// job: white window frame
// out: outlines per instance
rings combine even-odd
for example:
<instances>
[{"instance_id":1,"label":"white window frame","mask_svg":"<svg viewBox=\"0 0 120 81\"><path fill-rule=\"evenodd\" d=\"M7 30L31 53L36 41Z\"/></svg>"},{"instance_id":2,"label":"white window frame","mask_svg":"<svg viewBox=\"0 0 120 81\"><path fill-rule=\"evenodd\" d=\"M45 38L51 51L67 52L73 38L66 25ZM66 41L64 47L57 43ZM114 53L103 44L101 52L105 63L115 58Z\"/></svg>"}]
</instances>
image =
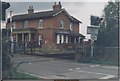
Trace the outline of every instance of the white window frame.
<instances>
[{"instance_id":1,"label":"white window frame","mask_svg":"<svg viewBox=\"0 0 120 81\"><path fill-rule=\"evenodd\" d=\"M56 42L57 44L68 43L68 36L67 35L63 35L57 34L56 39L57 37Z\"/></svg>"},{"instance_id":2,"label":"white window frame","mask_svg":"<svg viewBox=\"0 0 120 81\"><path fill-rule=\"evenodd\" d=\"M82 42L80 41L81 37L78 38L78 43Z\"/></svg>"},{"instance_id":3,"label":"white window frame","mask_svg":"<svg viewBox=\"0 0 120 81\"><path fill-rule=\"evenodd\" d=\"M25 22L24 20L24 28L27 28L28 27L28 23L29 23L27 19Z\"/></svg>"},{"instance_id":4,"label":"white window frame","mask_svg":"<svg viewBox=\"0 0 120 81\"><path fill-rule=\"evenodd\" d=\"M64 28L64 20L60 20L60 28Z\"/></svg>"},{"instance_id":5,"label":"white window frame","mask_svg":"<svg viewBox=\"0 0 120 81\"><path fill-rule=\"evenodd\" d=\"M43 28L43 19L39 19L38 26L39 28Z\"/></svg>"},{"instance_id":6,"label":"white window frame","mask_svg":"<svg viewBox=\"0 0 120 81\"><path fill-rule=\"evenodd\" d=\"M41 45L41 42L39 41L43 40L43 36L39 34L38 37L38 44Z\"/></svg>"},{"instance_id":7,"label":"white window frame","mask_svg":"<svg viewBox=\"0 0 120 81\"><path fill-rule=\"evenodd\" d=\"M77 41L76 42L77 38L75 36L74 38L74 42L76 45Z\"/></svg>"},{"instance_id":8,"label":"white window frame","mask_svg":"<svg viewBox=\"0 0 120 81\"><path fill-rule=\"evenodd\" d=\"M64 43L64 35L61 35L61 44Z\"/></svg>"},{"instance_id":9,"label":"white window frame","mask_svg":"<svg viewBox=\"0 0 120 81\"><path fill-rule=\"evenodd\" d=\"M63 35L64 37L64 41L63 39L64 43L68 43L68 36L67 35Z\"/></svg>"},{"instance_id":10,"label":"white window frame","mask_svg":"<svg viewBox=\"0 0 120 81\"><path fill-rule=\"evenodd\" d=\"M65 44L66 42L66 35L64 35L64 40L63 40Z\"/></svg>"},{"instance_id":11,"label":"white window frame","mask_svg":"<svg viewBox=\"0 0 120 81\"><path fill-rule=\"evenodd\" d=\"M63 35L57 34L57 44L62 44L64 41Z\"/></svg>"},{"instance_id":12,"label":"white window frame","mask_svg":"<svg viewBox=\"0 0 120 81\"><path fill-rule=\"evenodd\" d=\"M68 36L66 34L66 43L68 43Z\"/></svg>"},{"instance_id":13,"label":"white window frame","mask_svg":"<svg viewBox=\"0 0 120 81\"><path fill-rule=\"evenodd\" d=\"M59 44L62 44L62 35L60 35Z\"/></svg>"},{"instance_id":14,"label":"white window frame","mask_svg":"<svg viewBox=\"0 0 120 81\"><path fill-rule=\"evenodd\" d=\"M61 35L57 34L57 44L60 44L60 36Z\"/></svg>"},{"instance_id":15,"label":"white window frame","mask_svg":"<svg viewBox=\"0 0 120 81\"><path fill-rule=\"evenodd\" d=\"M70 29L72 32L73 28L73 23L70 23Z\"/></svg>"}]
</instances>

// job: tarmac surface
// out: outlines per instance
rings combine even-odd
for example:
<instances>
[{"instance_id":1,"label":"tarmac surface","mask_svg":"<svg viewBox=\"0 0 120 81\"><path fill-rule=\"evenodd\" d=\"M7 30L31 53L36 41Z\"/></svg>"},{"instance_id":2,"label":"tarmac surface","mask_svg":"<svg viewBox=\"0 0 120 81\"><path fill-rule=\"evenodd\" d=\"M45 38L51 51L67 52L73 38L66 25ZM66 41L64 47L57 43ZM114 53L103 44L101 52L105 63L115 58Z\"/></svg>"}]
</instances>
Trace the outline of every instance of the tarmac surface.
<instances>
[{"instance_id":1,"label":"tarmac surface","mask_svg":"<svg viewBox=\"0 0 120 81\"><path fill-rule=\"evenodd\" d=\"M37 77L41 79L41 78L44 79L83 79L85 81L93 80L91 81L95 80L94 79L98 81L98 80L107 81L105 80L117 81L118 79L118 67L116 66L107 66L107 65L105 66L97 64L90 64L78 63L74 61L60 59L50 58L42 57L38 56L24 55L17 54L16 56L15 54L12 60L14 64L15 67L17 67L17 69L20 73L21 72ZM86 79L88 80L85 80Z\"/></svg>"}]
</instances>

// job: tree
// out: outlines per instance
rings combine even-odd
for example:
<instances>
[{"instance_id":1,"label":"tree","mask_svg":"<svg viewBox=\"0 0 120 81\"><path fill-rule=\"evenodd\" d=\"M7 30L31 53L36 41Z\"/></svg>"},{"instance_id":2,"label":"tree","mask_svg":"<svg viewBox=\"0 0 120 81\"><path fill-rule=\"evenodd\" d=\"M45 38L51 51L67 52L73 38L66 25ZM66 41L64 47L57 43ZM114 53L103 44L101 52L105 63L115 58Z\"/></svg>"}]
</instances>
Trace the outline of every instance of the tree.
<instances>
[{"instance_id":1,"label":"tree","mask_svg":"<svg viewBox=\"0 0 120 81\"><path fill-rule=\"evenodd\" d=\"M99 30L98 39L95 44L98 46L105 47L118 47L118 24L119 20L118 16L119 10L118 12L119 7L118 9L119 5L118 7L118 2L108 2L108 3L104 9L103 15L102 18L103 16L103 21L101 23Z\"/></svg>"}]
</instances>

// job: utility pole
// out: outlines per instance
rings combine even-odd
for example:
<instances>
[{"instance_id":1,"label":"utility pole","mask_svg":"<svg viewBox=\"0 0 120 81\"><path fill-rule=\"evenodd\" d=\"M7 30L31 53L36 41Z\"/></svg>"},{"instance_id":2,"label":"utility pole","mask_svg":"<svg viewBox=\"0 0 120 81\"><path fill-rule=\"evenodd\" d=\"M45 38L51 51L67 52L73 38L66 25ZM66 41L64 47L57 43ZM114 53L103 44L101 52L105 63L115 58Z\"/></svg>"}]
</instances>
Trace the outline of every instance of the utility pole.
<instances>
[{"instance_id":1,"label":"utility pole","mask_svg":"<svg viewBox=\"0 0 120 81\"><path fill-rule=\"evenodd\" d=\"M12 34L13 30L12 19L12 11L10 11L10 26L11 32L10 36L11 42L11 55L13 55L13 38Z\"/></svg>"}]
</instances>

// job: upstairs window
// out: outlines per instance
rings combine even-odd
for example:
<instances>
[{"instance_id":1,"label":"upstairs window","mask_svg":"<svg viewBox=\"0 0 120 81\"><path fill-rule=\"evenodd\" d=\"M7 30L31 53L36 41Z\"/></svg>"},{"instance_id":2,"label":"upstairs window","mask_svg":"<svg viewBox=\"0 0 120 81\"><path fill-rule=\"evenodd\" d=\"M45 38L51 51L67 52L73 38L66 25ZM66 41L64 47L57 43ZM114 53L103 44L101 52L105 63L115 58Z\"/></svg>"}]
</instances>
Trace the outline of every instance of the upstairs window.
<instances>
[{"instance_id":1,"label":"upstairs window","mask_svg":"<svg viewBox=\"0 0 120 81\"><path fill-rule=\"evenodd\" d=\"M28 26L28 20L24 21L24 28L27 28Z\"/></svg>"},{"instance_id":2,"label":"upstairs window","mask_svg":"<svg viewBox=\"0 0 120 81\"><path fill-rule=\"evenodd\" d=\"M70 28L71 32L73 29L73 25L74 24L70 23Z\"/></svg>"},{"instance_id":3,"label":"upstairs window","mask_svg":"<svg viewBox=\"0 0 120 81\"><path fill-rule=\"evenodd\" d=\"M60 28L64 28L64 21L62 20L60 20Z\"/></svg>"},{"instance_id":4,"label":"upstairs window","mask_svg":"<svg viewBox=\"0 0 120 81\"><path fill-rule=\"evenodd\" d=\"M38 27L41 28L43 28L43 19L40 19L39 22L38 26L39 25Z\"/></svg>"}]
</instances>

